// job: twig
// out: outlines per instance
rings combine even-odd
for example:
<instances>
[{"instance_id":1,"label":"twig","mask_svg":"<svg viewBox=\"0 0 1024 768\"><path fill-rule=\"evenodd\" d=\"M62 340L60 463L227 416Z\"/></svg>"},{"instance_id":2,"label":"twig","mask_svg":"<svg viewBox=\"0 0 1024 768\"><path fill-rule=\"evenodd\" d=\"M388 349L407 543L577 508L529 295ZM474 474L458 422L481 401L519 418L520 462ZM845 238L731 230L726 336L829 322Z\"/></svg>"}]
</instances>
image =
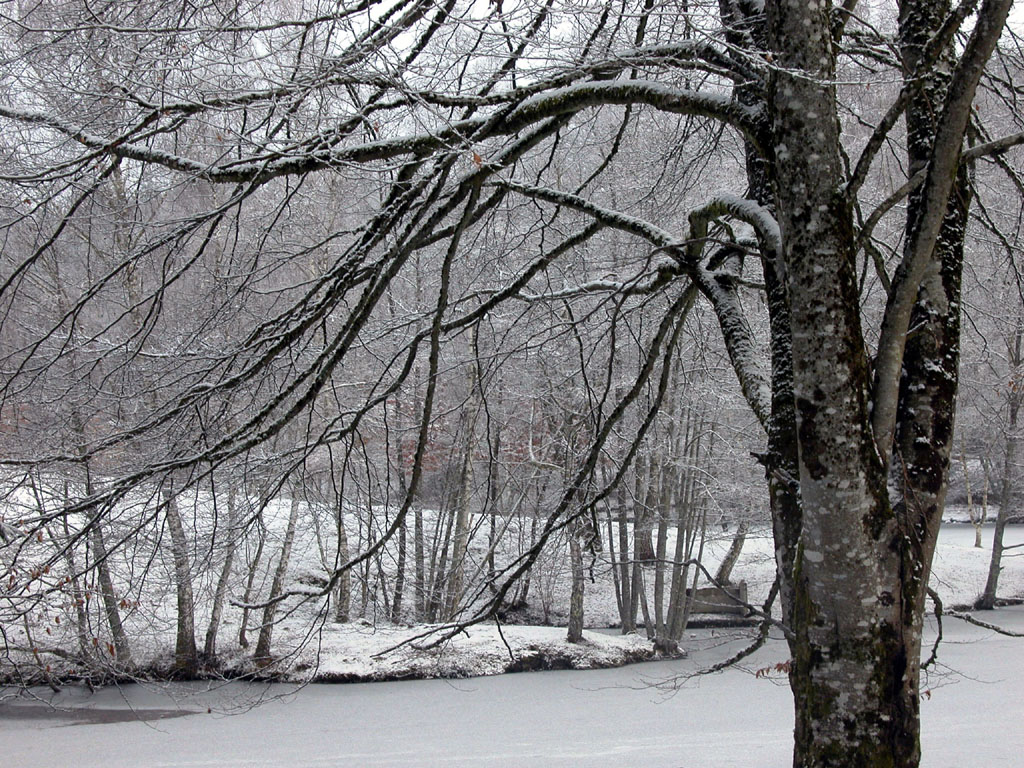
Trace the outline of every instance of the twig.
<instances>
[{"instance_id":1,"label":"twig","mask_svg":"<svg viewBox=\"0 0 1024 768\"><path fill-rule=\"evenodd\" d=\"M754 641L743 648L727 659L713 665L706 670L702 670L700 674L709 674L718 672L732 666L751 655L763 646L767 640L772 623L770 616L771 608L779 590L779 583L777 578L773 583L761 612L763 617L758 628L758 634Z\"/></svg>"},{"instance_id":2,"label":"twig","mask_svg":"<svg viewBox=\"0 0 1024 768\"><path fill-rule=\"evenodd\" d=\"M993 624L979 620L967 613L963 613L956 611L948 611L946 615L954 617L966 622L995 632L999 634L1011 637L1024 638L1024 633L1011 631Z\"/></svg>"},{"instance_id":3,"label":"twig","mask_svg":"<svg viewBox=\"0 0 1024 768\"><path fill-rule=\"evenodd\" d=\"M515 662L516 660L513 652L503 633L500 620L496 615L494 618L498 634L501 640L507 649L511 662Z\"/></svg>"}]
</instances>

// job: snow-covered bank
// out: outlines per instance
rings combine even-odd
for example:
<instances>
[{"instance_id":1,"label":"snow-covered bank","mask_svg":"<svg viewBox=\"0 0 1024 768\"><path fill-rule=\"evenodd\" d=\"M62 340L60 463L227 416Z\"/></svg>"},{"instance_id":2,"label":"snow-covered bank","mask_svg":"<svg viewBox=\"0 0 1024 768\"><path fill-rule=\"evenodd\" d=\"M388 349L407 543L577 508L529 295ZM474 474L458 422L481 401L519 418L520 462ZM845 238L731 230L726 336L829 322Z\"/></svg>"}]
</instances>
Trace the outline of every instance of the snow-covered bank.
<instances>
[{"instance_id":1,"label":"snow-covered bank","mask_svg":"<svg viewBox=\"0 0 1024 768\"><path fill-rule=\"evenodd\" d=\"M656 658L650 643L641 635L619 636L587 632L585 644L566 644L564 627L478 625L454 636L447 644L434 648L424 648L430 641L409 642L431 629L425 625L406 627L379 622L375 627L364 619L341 625L317 614L312 603L286 613L275 630L274 654L278 660L272 666L255 666L251 651L238 646L238 612L224 618L219 666L208 671L212 677L249 675L291 681L324 681L345 682L443 677L460 678L531 669L585 669L616 666ZM990 554L992 525L984 526L983 548L974 548L974 529L969 525L946 524L940 533L931 582L947 608L973 603L985 585ZM752 531L734 571L734 578L747 581L751 603L761 604L775 575L771 539L767 531ZM132 637L142 675L159 678L172 673L173 623L165 622L161 631L151 629ZM46 650L52 646L74 649L74 639L67 623L39 623L34 634L45 666L55 678L74 679L77 672L74 662ZM594 567L595 581L586 585L585 612L588 628L606 628L618 618L610 568ZM1017 550L1006 553L999 594L1007 598L1024 598L1024 559ZM15 649L10 657L21 661L17 675L35 674L37 683L43 679L42 669L29 651L22 627L10 626L6 640ZM713 570L729 542L728 535L709 543L705 554L708 567ZM567 581L554 579L545 598L554 604L567 605ZM1024 525L1007 528L1007 545L1024 543ZM19 679L0 659L0 682L17 683ZM551 620L561 624L564 617L552 611ZM159 611L169 611L168 603L159 604ZM684 638L683 648L689 650L689 641Z\"/></svg>"},{"instance_id":2,"label":"snow-covered bank","mask_svg":"<svg viewBox=\"0 0 1024 768\"><path fill-rule=\"evenodd\" d=\"M466 628L437 647L422 647L430 640L416 641L430 628L424 627L399 628L374 626L361 622L325 631L314 642L307 644L295 659L290 659L281 676L284 680L324 682L361 682L386 680L477 677L511 672L558 669L594 669L615 667L656 658L651 642L635 634L625 636L586 632L582 644L567 643L565 630L557 627L477 625Z\"/></svg>"}]
</instances>

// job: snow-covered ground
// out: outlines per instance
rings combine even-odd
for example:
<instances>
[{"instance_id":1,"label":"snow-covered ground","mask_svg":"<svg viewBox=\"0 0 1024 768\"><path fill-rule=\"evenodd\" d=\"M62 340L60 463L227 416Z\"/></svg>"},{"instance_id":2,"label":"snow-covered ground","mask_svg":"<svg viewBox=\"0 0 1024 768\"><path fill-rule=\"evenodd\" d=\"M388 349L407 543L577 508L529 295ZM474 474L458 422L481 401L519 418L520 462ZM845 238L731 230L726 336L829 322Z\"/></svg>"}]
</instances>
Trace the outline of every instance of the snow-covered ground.
<instances>
[{"instance_id":1,"label":"snow-covered ground","mask_svg":"<svg viewBox=\"0 0 1024 768\"><path fill-rule=\"evenodd\" d=\"M70 688L53 700L61 709L54 711L28 699L0 706L0 741L5 765L30 768L73 765L78 768L195 767L321 768L347 765L362 768L468 766L487 768L525 767L776 768L790 763L792 716L790 695L783 679L756 677L755 671L785 660L784 642L775 639L742 666L713 676L689 677L696 670L726 656L743 641L738 630L689 632L689 658L606 670L507 675L456 681L432 680L296 688L235 683L215 687L192 685L106 689L94 695ZM926 697L922 701L924 768L1018 766L1024 749L1024 639L1008 638L947 618L939 666L925 676ZM1024 607L1016 606L985 615L1011 629L1024 632ZM674 696L651 685L677 677Z\"/></svg>"},{"instance_id":2,"label":"snow-covered ground","mask_svg":"<svg viewBox=\"0 0 1024 768\"><path fill-rule=\"evenodd\" d=\"M564 627L503 627L501 633L492 623L471 627L442 647L419 652L409 644L389 653L381 653L423 634L428 626L393 626L382 620L373 625L363 619L340 625L317 613L323 603L315 602L282 612L282 621L275 630L274 649L281 663L259 674L285 675L291 680L361 680L494 675L511 668L534 668L541 657L557 668L593 668L611 666L654 655L644 637L588 634L588 642L578 647L566 644ZM983 527L983 548L974 548L974 528L968 524L945 524L940 534L931 583L947 607L972 603L982 591L988 571L993 525ZM165 589L145 613L137 610L134 624L129 624L137 659L150 668L154 658L169 663L169 649L173 647L173 593ZM750 602L761 604L774 578L773 546L769 530L756 529L749 534L732 578L748 582ZM544 618L536 607L544 603L549 622L564 626L569 598L568 571L560 566L563 552L550 553L545 568L538 568L531 600L533 620ZM585 624L592 629L607 628L619 620L609 562L598 559L593 569L595 580L586 582ZM256 672L250 653L237 645L239 610L228 610L221 633L221 659L230 672ZM1007 551L998 594L1011 598L1024 598L1024 549ZM74 638L69 620L57 625L41 611L36 637L73 649ZM713 573L730 542L732 531L712 531L704 551L704 561ZM315 570L316 539L310 536L295 556L295 575ZM7 640L14 646L29 645L19 625L7 627ZM1024 525L1007 527L1006 544L1024 544ZM31 666L33 658L23 651L21 661ZM60 671L58 658L45 658Z\"/></svg>"},{"instance_id":3,"label":"snow-covered ground","mask_svg":"<svg viewBox=\"0 0 1024 768\"><path fill-rule=\"evenodd\" d=\"M585 643L577 647L565 642L565 629L559 626L501 626L488 623L468 627L440 646L434 648L428 625L396 626L362 620L340 625L327 620L314 621L308 613L298 613L281 624L277 634L279 647L298 649L283 656L272 673L296 681L340 681L442 677L458 678L499 674L510 668L535 668L531 663L542 656L558 668L587 669L605 667L653 657L652 645L641 635L622 636L588 631ZM992 524L983 527L983 548L974 547L974 529L969 525L946 524L941 531L931 583L946 607L971 604L981 594L986 580L991 548ZM749 535L733 578L748 581L750 602L762 603L774 577L773 543L768 531L756 531ZM588 582L585 600L587 626L596 629L613 625L618 619L613 586L607 573L595 568L596 582ZM1007 551L998 594L1005 597L1024 598L1024 550ZM730 541L727 535L709 545L705 560L713 570ZM556 582L549 597L560 605L568 605L567 584ZM1024 542L1024 526L1009 526L1005 537L1006 545ZM238 649L230 663L240 669L251 669L252 660ZM551 619L564 624L564 615L553 613Z\"/></svg>"},{"instance_id":4,"label":"snow-covered ground","mask_svg":"<svg viewBox=\"0 0 1024 768\"><path fill-rule=\"evenodd\" d=\"M626 636L587 631L581 644L567 643L564 628L535 626L503 626L487 623L467 627L438 645L425 627L374 627L366 622L355 622L323 633L316 641L306 644L292 664L294 678L313 676L317 681L340 682L437 677L460 678L500 674L508 670L527 671L539 668L592 669L623 665L632 661L647 660L653 656L651 642L635 633Z\"/></svg>"}]
</instances>

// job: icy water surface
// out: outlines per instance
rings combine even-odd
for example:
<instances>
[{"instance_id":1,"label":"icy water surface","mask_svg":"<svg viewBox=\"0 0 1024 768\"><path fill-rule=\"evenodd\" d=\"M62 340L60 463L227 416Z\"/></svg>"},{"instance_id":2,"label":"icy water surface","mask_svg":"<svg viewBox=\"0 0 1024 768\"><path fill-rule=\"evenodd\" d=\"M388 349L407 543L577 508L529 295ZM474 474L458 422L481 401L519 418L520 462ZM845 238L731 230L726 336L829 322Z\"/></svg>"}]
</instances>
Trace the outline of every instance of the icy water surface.
<instances>
[{"instance_id":1,"label":"icy water surface","mask_svg":"<svg viewBox=\"0 0 1024 768\"><path fill-rule=\"evenodd\" d=\"M71 690L55 698L56 712L26 698L0 707L0 742L5 766L64 766L112 768L210 766L297 768L320 766L366 766L597 767L750 768L788 766L792 723L790 697L782 679L756 678L753 672L786 659L783 642L773 641L740 669L687 681L673 697L649 686L649 682L686 674L738 647L719 632L691 637L692 658L602 671L534 673L456 681L434 680L352 685L295 687L230 684L210 690L205 686L177 686L165 690L132 686L95 693ZM969 765L1019 766L1024 742L1024 639L1010 639L947 619L939 670L927 676L928 697L923 701L925 767L940 768ZM1024 607L999 611L1000 621L1018 631L1024 630Z\"/></svg>"}]
</instances>

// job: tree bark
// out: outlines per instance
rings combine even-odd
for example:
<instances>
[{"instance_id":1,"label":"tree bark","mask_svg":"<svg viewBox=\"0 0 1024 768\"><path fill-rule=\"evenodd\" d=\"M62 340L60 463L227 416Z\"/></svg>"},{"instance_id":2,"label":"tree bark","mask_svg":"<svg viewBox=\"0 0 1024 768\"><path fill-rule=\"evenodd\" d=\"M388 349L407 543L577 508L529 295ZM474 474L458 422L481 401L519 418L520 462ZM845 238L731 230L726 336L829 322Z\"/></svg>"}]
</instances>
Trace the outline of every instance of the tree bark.
<instances>
[{"instance_id":1,"label":"tree bark","mask_svg":"<svg viewBox=\"0 0 1024 768\"><path fill-rule=\"evenodd\" d=\"M274 575L270 592L267 598L268 602L263 611L262 622L254 654L254 658L259 662L268 662L271 658L270 653L274 622L277 606L276 600L282 593L293 546L297 526L299 506L298 493L296 488L292 497L288 522L279 560Z\"/></svg>"},{"instance_id":2,"label":"tree bark","mask_svg":"<svg viewBox=\"0 0 1024 768\"><path fill-rule=\"evenodd\" d=\"M838 191L843 176L829 5L782 0L768 7L769 46L779 67L771 74L770 101L779 225L782 232L792 329L793 388L797 413L802 521L792 576L792 659L790 681L796 708L794 766L892 766L904 750L902 733L909 723L893 690L900 690L907 665L900 637L898 536L887 494L885 468L875 449L870 424L870 372L860 324L851 208Z\"/></svg>"},{"instance_id":3,"label":"tree bark","mask_svg":"<svg viewBox=\"0 0 1024 768\"><path fill-rule=\"evenodd\" d=\"M731 584L731 574L742 551L748 529L748 524L745 520L739 522L729 548L720 565L716 573L715 580L719 585L727 585Z\"/></svg>"},{"instance_id":4,"label":"tree bark","mask_svg":"<svg viewBox=\"0 0 1024 768\"><path fill-rule=\"evenodd\" d=\"M416 613L417 620L421 621L425 619L426 609L426 584L424 542L423 511L418 505L413 509L414 521L414 566Z\"/></svg>"},{"instance_id":5,"label":"tree bark","mask_svg":"<svg viewBox=\"0 0 1024 768\"><path fill-rule=\"evenodd\" d=\"M117 664L122 668L130 669L133 664L129 641L122 622L118 602L108 564L108 552L102 527L98 518L93 516L90 536L93 549L97 578L108 624L112 635Z\"/></svg>"},{"instance_id":6,"label":"tree bark","mask_svg":"<svg viewBox=\"0 0 1024 768\"><path fill-rule=\"evenodd\" d=\"M345 569L338 577L335 593L335 605L334 622L339 623L346 623L350 620L351 604L351 569ZM345 510L343 501L340 497L335 500L335 505L337 545L337 568L350 560L349 544L346 525L344 520Z\"/></svg>"},{"instance_id":7,"label":"tree bark","mask_svg":"<svg viewBox=\"0 0 1024 768\"><path fill-rule=\"evenodd\" d=\"M961 450L961 463L964 475L965 490L969 521L970 521L975 530L975 548L982 548L982 527L986 519L984 513L978 514L975 509L966 452L962 443Z\"/></svg>"},{"instance_id":8,"label":"tree bark","mask_svg":"<svg viewBox=\"0 0 1024 768\"><path fill-rule=\"evenodd\" d=\"M470 532L470 515L473 492L474 475L473 456L476 444L476 424L482 403L481 383L479 377L479 360L476 339L476 328L470 328L468 341L472 357L467 373L468 401L464 411L463 430L463 442L461 448L461 462L455 519L454 536L445 613L448 619L453 619L459 610L465 587L466 570Z\"/></svg>"},{"instance_id":9,"label":"tree bark","mask_svg":"<svg viewBox=\"0 0 1024 768\"><path fill-rule=\"evenodd\" d=\"M258 540L257 547L252 560L249 564L245 588L242 600L243 604L248 605L252 598L256 574L262 557L266 541L266 530L264 526L262 517L263 513L261 506L257 520ZM247 632L250 609L246 607L242 609L238 637L239 644L244 650L249 647Z\"/></svg>"},{"instance_id":10,"label":"tree bark","mask_svg":"<svg viewBox=\"0 0 1024 768\"><path fill-rule=\"evenodd\" d=\"M623 482L616 491L617 525L619 548L617 568L619 573L620 592L619 609L622 634L628 634L636 631L635 612L629 563L630 563L629 530L626 507L626 493Z\"/></svg>"},{"instance_id":11,"label":"tree bark","mask_svg":"<svg viewBox=\"0 0 1024 768\"><path fill-rule=\"evenodd\" d=\"M578 537L574 531L568 534L572 580L567 637L567 641L571 643L578 643L582 640L584 617L584 602L585 576L582 547Z\"/></svg>"},{"instance_id":12,"label":"tree bark","mask_svg":"<svg viewBox=\"0 0 1024 768\"><path fill-rule=\"evenodd\" d=\"M187 678L193 678L198 671L198 653L195 638L195 616L191 569L188 554L188 544L181 518L177 497L171 487L163 487L162 492L164 513L171 539L171 550L175 575L177 618L174 671L176 675Z\"/></svg>"},{"instance_id":13,"label":"tree bark","mask_svg":"<svg viewBox=\"0 0 1024 768\"><path fill-rule=\"evenodd\" d=\"M216 644L232 569L239 530L235 490L232 486L228 492L227 500L228 512L227 539L225 546L224 561L222 565L215 589L210 621L205 638L203 655L209 660L213 660L216 656Z\"/></svg>"}]
</instances>

